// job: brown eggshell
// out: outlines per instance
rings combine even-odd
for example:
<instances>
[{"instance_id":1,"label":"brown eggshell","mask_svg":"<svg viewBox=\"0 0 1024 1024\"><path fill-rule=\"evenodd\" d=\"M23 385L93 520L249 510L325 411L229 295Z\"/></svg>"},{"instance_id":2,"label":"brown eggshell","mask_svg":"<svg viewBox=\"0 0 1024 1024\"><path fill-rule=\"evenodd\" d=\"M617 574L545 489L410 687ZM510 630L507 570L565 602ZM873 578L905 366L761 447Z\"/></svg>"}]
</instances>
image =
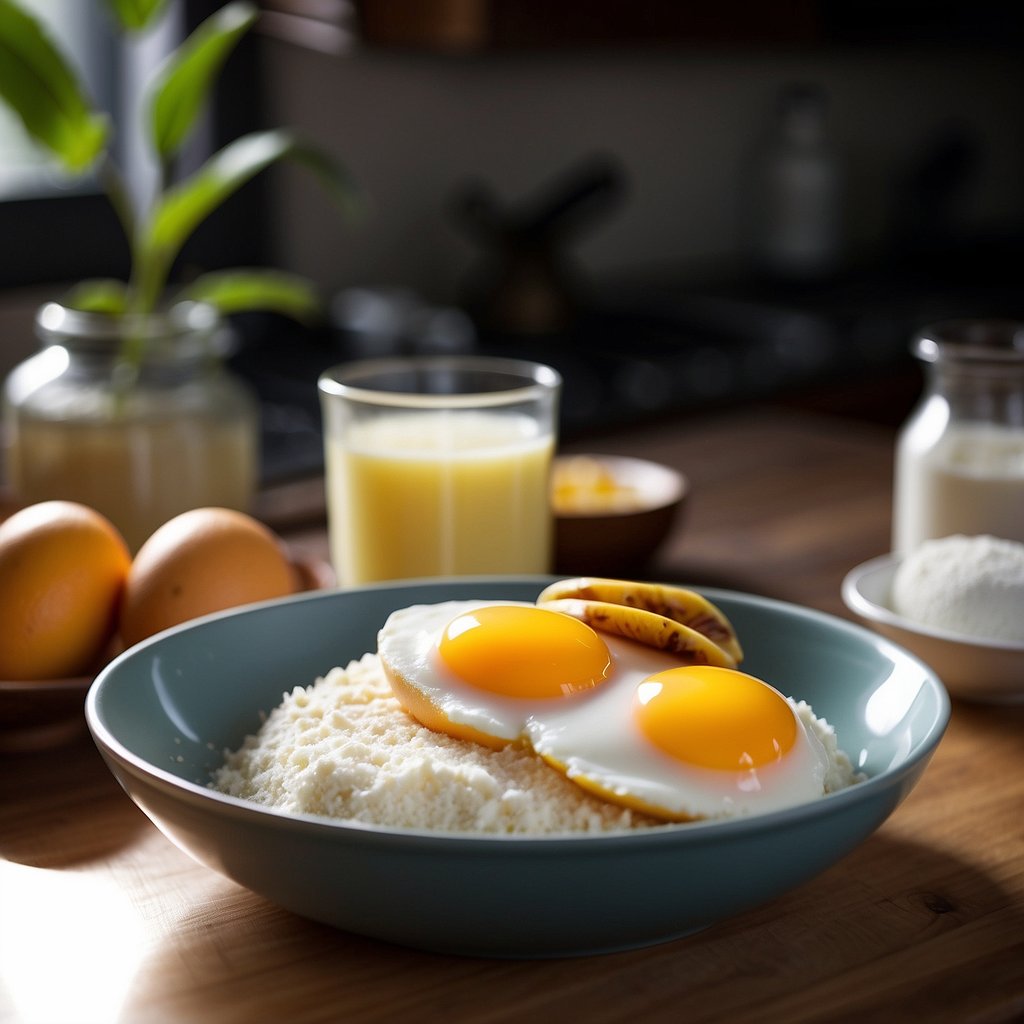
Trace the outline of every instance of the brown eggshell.
<instances>
[{"instance_id":1,"label":"brown eggshell","mask_svg":"<svg viewBox=\"0 0 1024 1024\"><path fill-rule=\"evenodd\" d=\"M165 523L149 538L135 556L126 582L120 622L120 636L127 647L161 630L212 612L287 595L296 590L294 572L281 542L267 527L244 513L222 508L199 508L184 513Z\"/></svg>"}]
</instances>

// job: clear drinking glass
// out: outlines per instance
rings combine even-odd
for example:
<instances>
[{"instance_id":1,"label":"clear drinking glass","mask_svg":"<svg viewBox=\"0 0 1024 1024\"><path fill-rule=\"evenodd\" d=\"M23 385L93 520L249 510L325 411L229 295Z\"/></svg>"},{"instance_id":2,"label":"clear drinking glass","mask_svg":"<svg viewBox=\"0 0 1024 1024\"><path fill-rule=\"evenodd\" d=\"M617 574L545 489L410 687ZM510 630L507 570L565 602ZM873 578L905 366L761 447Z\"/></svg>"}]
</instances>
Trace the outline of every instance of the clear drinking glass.
<instances>
[{"instance_id":1,"label":"clear drinking glass","mask_svg":"<svg viewBox=\"0 0 1024 1024\"><path fill-rule=\"evenodd\" d=\"M925 328L914 339L911 350L926 366L926 387L921 400L902 429L896 446L893 521L893 550L905 554L925 540L956 534L973 535L989 534L1024 543L1024 323L1006 320L953 320Z\"/></svg>"},{"instance_id":2,"label":"clear drinking glass","mask_svg":"<svg viewBox=\"0 0 1024 1024\"><path fill-rule=\"evenodd\" d=\"M341 585L353 585L389 579L480 574L545 573L551 569L553 524L549 493L551 462L556 443L560 375L550 367L525 361L482 357L424 357L375 360L346 364L324 372L319 382L324 428L327 494L331 556Z\"/></svg>"}]
</instances>

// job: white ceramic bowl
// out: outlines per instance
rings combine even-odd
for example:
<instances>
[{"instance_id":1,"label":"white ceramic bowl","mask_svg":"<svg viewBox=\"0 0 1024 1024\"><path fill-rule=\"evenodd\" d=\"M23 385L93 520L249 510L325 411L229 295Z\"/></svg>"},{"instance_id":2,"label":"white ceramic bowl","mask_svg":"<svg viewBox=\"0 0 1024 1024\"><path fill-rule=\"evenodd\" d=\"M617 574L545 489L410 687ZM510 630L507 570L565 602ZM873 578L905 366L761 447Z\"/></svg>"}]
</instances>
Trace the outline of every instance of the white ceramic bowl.
<instances>
[{"instance_id":1,"label":"white ceramic bowl","mask_svg":"<svg viewBox=\"0 0 1024 1024\"><path fill-rule=\"evenodd\" d=\"M726 591L704 591L729 616L743 641L747 669L809 703L836 728L841 744L868 778L850 788L786 810L722 822L702 822L603 835L501 836L386 828L278 811L213 791L207 784L225 749L236 749L287 690L375 648L377 630L392 610L414 603L477 598L534 600L550 577L525 577L393 584L300 596L211 617L168 631L126 652L105 669L89 691L85 713L101 754L128 794L169 838L195 859L284 907L353 932L430 950L493 956L547 956L602 952L654 943L689 933L773 898L832 865L874 831L911 791L943 734L949 715L949 697L932 671L904 650L855 624L795 606Z\"/></svg>"},{"instance_id":2,"label":"white ceramic bowl","mask_svg":"<svg viewBox=\"0 0 1024 1024\"><path fill-rule=\"evenodd\" d=\"M1024 644L987 640L956 634L917 624L895 613L891 606L891 588L899 562L896 556L891 554L874 558L852 569L842 583L842 597L847 607L880 634L904 646L932 667L953 695L966 700L990 703L1024 703Z\"/></svg>"}]
</instances>

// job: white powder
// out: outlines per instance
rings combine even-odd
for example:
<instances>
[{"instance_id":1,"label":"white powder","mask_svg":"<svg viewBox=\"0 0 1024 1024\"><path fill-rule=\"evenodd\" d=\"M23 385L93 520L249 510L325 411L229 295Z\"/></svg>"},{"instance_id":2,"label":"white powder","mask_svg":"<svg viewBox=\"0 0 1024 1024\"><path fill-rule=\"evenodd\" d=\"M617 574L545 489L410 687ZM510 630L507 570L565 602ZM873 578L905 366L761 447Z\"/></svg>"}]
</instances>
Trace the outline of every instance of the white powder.
<instances>
[{"instance_id":1,"label":"white powder","mask_svg":"<svg viewBox=\"0 0 1024 1024\"><path fill-rule=\"evenodd\" d=\"M787 697L788 702L807 730L821 742L828 761L823 784L825 793L837 792L865 779L865 775L854 770L850 757L838 747L838 738L834 729L828 721L815 715L810 704Z\"/></svg>"},{"instance_id":2,"label":"white powder","mask_svg":"<svg viewBox=\"0 0 1024 1024\"><path fill-rule=\"evenodd\" d=\"M891 598L894 611L918 624L967 636L1014 642L1024 642L1024 544L985 535L973 536L954 535L922 543L901 562L894 576Z\"/></svg>"},{"instance_id":3,"label":"white powder","mask_svg":"<svg viewBox=\"0 0 1024 1024\"><path fill-rule=\"evenodd\" d=\"M368 654L343 669L337 667L308 687L295 687L267 717L257 734L248 736L239 750L227 753L224 765L212 775L211 787L229 795L286 811L394 827L494 834L595 833L656 826L664 822L592 796L523 747L509 746L496 750L425 728L406 713L393 695L376 654ZM828 761L823 792L835 792L860 780L827 720L816 717L807 702L788 699L796 714L822 745Z\"/></svg>"},{"instance_id":4,"label":"white powder","mask_svg":"<svg viewBox=\"0 0 1024 1024\"><path fill-rule=\"evenodd\" d=\"M430 731L406 714L392 694L376 655L368 654L345 669L336 668L310 686L294 688L270 714L256 736L249 736L213 775L212 786L221 792L287 811L361 821L368 824L459 832L526 834L614 831L657 824L654 820L591 796L524 749L510 746L499 751Z\"/></svg>"}]
</instances>

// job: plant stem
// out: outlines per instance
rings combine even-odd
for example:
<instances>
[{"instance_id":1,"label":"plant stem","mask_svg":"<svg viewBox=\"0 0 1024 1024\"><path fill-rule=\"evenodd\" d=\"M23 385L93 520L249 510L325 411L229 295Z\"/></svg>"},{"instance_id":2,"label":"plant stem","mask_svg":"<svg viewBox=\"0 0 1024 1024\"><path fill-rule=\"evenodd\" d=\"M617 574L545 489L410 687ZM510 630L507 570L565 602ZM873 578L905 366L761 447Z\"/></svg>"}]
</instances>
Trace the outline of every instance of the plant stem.
<instances>
[{"instance_id":1,"label":"plant stem","mask_svg":"<svg viewBox=\"0 0 1024 1024\"><path fill-rule=\"evenodd\" d=\"M99 164L98 173L99 179L117 216L130 247L134 249L134 243L136 228L136 217L129 191L121 171L111 159L109 153L105 153Z\"/></svg>"}]
</instances>

